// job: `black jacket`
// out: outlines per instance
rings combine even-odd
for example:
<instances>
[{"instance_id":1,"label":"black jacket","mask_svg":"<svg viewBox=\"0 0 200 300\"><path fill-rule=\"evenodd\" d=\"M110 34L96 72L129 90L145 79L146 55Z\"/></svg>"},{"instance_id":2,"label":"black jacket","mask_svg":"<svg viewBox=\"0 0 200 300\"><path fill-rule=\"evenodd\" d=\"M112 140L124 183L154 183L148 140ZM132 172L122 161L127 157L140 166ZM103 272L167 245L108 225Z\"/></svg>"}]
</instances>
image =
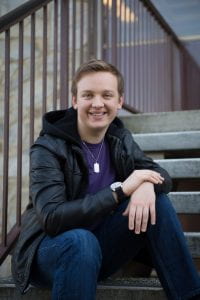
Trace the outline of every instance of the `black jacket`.
<instances>
[{"instance_id":1,"label":"black jacket","mask_svg":"<svg viewBox=\"0 0 200 300\"><path fill-rule=\"evenodd\" d=\"M30 155L31 159L30 172L30 202L27 207L23 221L20 235L12 257L12 272L16 284L22 293L25 292L29 282L30 271L35 252L40 242L45 235L55 236L67 230L74 228L88 226L92 224L112 211L117 205L109 186L93 195L86 195L85 193L88 182L88 169L82 153L81 141L77 131L77 117L76 112L72 107L71 109L52 112L46 114L43 119L43 129L39 137L31 148ZM171 188L171 180L167 172L145 155L134 141L130 132L124 128L122 122L116 117L106 132L106 136L112 155L113 165L116 171L118 181L124 181L134 169L151 169L160 172L165 179L163 185L155 185L155 190L157 193L161 192L168 193Z\"/></svg>"}]
</instances>

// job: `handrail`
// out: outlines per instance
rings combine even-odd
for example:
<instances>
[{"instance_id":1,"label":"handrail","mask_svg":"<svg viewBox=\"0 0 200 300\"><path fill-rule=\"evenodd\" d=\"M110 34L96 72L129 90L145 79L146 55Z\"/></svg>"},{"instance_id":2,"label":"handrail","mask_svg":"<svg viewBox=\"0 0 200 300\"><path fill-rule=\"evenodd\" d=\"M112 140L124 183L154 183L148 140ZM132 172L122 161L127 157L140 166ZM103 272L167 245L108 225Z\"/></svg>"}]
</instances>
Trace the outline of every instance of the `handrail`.
<instances>
[{"instance_id":1,"label":"handrail","mask_svg":"<svg viewBox=\"0 0 200 300\"><path fill-rule=\"evenodd\" d=\"M138 0L140 1L153 13L156 18L156 19L160 25L161 25L165 32L169 34L173 41L179 48L184 49L184 51L186 51L188 57L196 64L196 61L195 61L193 56L189 53L184 44L178 37L171 27L166 21L164 18L157 9L155 5L150 1L152 0Z\"/></svg>"},{"instance_id":2,"label":"handrail","mask_svg":"<svg viewBox=\"0 0 200 300\"><path fill-rule=\"evenodd\" d=\"M23 20L23 19L35 11L39 9L43 6L47 4L53 0L30 0L25 3L14 9L8 13L0 17L0 33L10 28L11 26L16 24Z\"/></svg>"},{"instance_id":3,"label":"handrail","mask_svg":"<svg viewBox=\"0 0 200 300\"><path fill-rule=\"evenodd\" d=\"M153 3L149 0L138 0L140 1L153 13L157 20L160 25L162 26L166 33L168 33L176 44L178 45L176 46L182 46L182 44L178 37L171 27L165 20L161 14L159 12Z\"/></svg>"},{"instance_id":4,"label":"handrail","mask_svg":"<svg viewBox=\"0 0 200 300\"><path fill-rule=\"evenodd\" d=\"M199 92L200 69L195 60L184 45L163 18L153 4L149 0L127 1L120 0L114 1L110 4L109 0L104 0L104 15L103 58L117 65L124 76L126 85L125 92L125 101L124 108L134 113L139 111L144 112L195 109L199 108Z\"/></svg>"},{"instance_id":5,"label":"handrail","mask_svg":"<svg viewBox=\"0 0 200 300\"><path fill-rule=\"evenodd\" d=\"M23 59L23 50L24 18L31 16L31 31L34 32L35 26L35 13L43 7L43 15L45 15L47 4L53 0L30 0L0 18L0 33L5 32L5 90L4 99L5 103L4 108L4 138L3 161L3 185L2 218L2 226L0 246L0 266L12 249L20 231L20 227L23 216L21 213L21 206L22 170L22 135L23 89L23 68L24 64ZM18 127L17 142L18 140L17 149L17 153L16 157L17 161L17 182L16 205L16 223L12 225L8 232L8 203L9 193L8 189L9 175L8 169L9 169L9 146L10 112L9 108L10 106L10 71L11 40L10 28L17 23L19 30L18 69L18 98L18 118L17 123ZM55 37L54 64L56 67L57 61L56 57L57 53L56 49L57 43L57 32L55 32ZM32 34L31 49L32 57L34 56L35 46L34 48L35 40L35 34ZM47 19L44 19L43 24L43 37L47 37L47 33L44 29L47 24ZM34 129L33 125L30 121L30 134L32 137ZM34 80L33 77L30 81L30 87L33 91ZM45 65L43 66L43 77L46 76ZM58 17L57 14L54 18L55 27L57 22ZM46 95L43 90L44 105L46 100ZM57 0L54 0L54 6L56 11L57 4ZM32 60L32 68L35 63L33 59ZM47 43L43 43L43 47L45 47ZM47 58L43 56L43 61ZM32 110L30 114L35 114ZM57 71L53 72L57 74Z\"/></svg>"}]
</instances>

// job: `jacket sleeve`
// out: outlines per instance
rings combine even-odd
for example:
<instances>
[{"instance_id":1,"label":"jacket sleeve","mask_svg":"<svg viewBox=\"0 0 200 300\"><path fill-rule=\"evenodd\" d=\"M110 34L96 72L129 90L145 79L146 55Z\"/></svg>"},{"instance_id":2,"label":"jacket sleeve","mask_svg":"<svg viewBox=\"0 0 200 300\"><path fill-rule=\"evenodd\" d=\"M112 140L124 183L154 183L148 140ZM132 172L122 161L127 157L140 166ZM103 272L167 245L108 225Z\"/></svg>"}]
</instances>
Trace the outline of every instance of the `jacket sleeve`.
<instances>
[{"instance_id":1,"label":"jacket sleeve","mask_svg":"<svg viewBox=\"0 0 200 300\"><path fill-rule=\"evenodd\" d=\"M89 226L91 225L103 216L107 214L116 207L116 202L109 187L102 190L93 195L86 195L85 197L71 201L73 199L67 199L67 192L66 194L67 184L64 179L64 175L59 161L56 155L43 146L34 145L31 149L30 159L30 196L39 221L43 229L48 235L53 236L72 228L83 226Z\"/></svg>"},{"instance_id":2,"label":"jacket sleeve","mask_svg":"<svg viewBox=\"0 0 200 300\"><path fill-rule=\"evenodd\" d=\"M131 134L130 134L128 138L132 140L132 145L131 150L134 161L135 169L139 169L137 170L144 169L148 169L153 170L161 174L162 177L164 177L164 182L161 184L154 184L154 189L156 193L161 193L161 192L165 193L169 193L171 191L172 187L172 182L171 178L166 170L162 168L159 164L153 161L152 158L146 156L139 146L134 140Z\"/></svg>"}]
</instances>

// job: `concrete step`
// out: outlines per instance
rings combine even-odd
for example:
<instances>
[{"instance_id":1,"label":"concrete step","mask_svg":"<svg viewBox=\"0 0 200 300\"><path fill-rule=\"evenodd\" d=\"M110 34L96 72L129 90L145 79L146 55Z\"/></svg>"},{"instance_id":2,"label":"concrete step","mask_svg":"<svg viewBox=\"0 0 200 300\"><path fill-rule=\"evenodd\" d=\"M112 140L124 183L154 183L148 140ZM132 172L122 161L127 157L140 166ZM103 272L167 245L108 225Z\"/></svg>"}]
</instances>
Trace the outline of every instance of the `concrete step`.
<instances>
[{"instance_id":1,"label":"concrete step","mask_svg":"<svg viewBox=\"0 0 200 300\"><path fill-rule=\"evenodd\" d=\"M106 282L99 285L97 292L97 300L106 300L110 299L117 300L141 300L145 299L152 300L162 300L167 299L162 288L158 279L152 278L146 279L148 278L131 278L129 279L107 280Z\"/></svg>"},{"instance_id":2,"label":"concrete step","mask_svg":"<svg viewBox=\"0 0 200 300\"><path fill-rule=\"evenodd\" d=\"M150 278L149 279L143 278L131 278L129 279L120 279L108 280L99 284L97 290L97 300L133 300L141 300L145 299L152 300L166 300L163 290L158 279ZM51 294L50 290L42 289L31 287L29 291L22 297L16 289L11 279L0 279L0 300L8 300L12 299L19 300L34 300L36 299L49 300Z\"/></svg>"},{"instance_id":3,"label":"concrete step","mask_svg":"<svg viewBox=\"0 0 200 300\"><path fill-rule=\"evenodd\" d=\"M189 247L190 248L190 252L193 258L200 258L200 232L186 232L184 233Z\"/></svg>"},{"instance_id":4,"label":"concrete step","mask_svg":"<svg viewBox=\"0 0 200 300\"><path fill-rule=\"evenodd\" d=\"M194 149L200 149L200 131L182 131L180 132L173 132L149 133L133 134L134 139L139 145L143 151L157 151L176 150L180 150L185 149L183 150Z\"/></svg>"},{"instance_id":5,"label":"concrete step","mask_svg":"<svg viewBox=\"0 0 200 300\"><path fill-rule=\"evenodd\" d=\"M97 290L97 300L128 300L126 299L135 300L142 299L155 300L165 300L166 298L158 278L124 278L120 279L109 279L103 282L99 283ZM25 300L33 300L38 299L49 300L51 295L50 290L31 287L27 293L22 297L15 287L12 277L8 278L0 278L0 300L9 300L13 299L18 300L22 299ZM187 232L185 235L190 248L191 253L194 258L200 257L200 233Z\"/></svg>"},{"instance_id":6,"label":"concrete step","mask_svg":"<svg viewBox=\"0 0 200 300\"><path fill-rule=\"evenodd\" d=\"M200 178L200 158L187 158L185 159L168 159L154 160L158 163L165 169L167 170L172 178ZM199 191L200 189L200 180L199 182Z\"/></svg>"},{"instance_id":7,"label":"concrete step","mask_svg":"<svg viewBox=\"0 0 200 300\"><path fill-rule=\"evenodd\" d=\"M164 132L187 131L193 131L200 130L200 110L192 110L188 111L176 111L172 112L150 113L137 114L130 116L120 116L124 124L131 132L136 133L149 133Z\"/></svg>"},{"instance_id":8,"label":"concrete step","mask_svg":"<svg viewBox=\"0 0 200 300\"><path fill-rule=\"evenodd\" d=\"M171 200L174 207L177 213L194 214L199 214L200 212L200 192L171 192L169 195L170 200Z\"/></svg>"}]
</instances>

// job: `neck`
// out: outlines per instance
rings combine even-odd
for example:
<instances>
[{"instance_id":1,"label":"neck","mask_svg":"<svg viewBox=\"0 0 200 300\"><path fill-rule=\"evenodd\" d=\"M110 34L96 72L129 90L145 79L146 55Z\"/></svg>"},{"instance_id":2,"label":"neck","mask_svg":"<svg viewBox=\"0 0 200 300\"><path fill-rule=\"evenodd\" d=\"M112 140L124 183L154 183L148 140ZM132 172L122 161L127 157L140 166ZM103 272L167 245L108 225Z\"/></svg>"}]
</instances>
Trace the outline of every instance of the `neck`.
<instances>
[{"instance_id":1,"label":"neck","mask_svg":"<svg viewBox=\"0 0 200 300\"><path fill-rule=\"evenodd\" d=\"M92 144L97 144L99 143L104 139L105 135L107 129L102 132L102 129L101 132L95 131L97 132L86 132L88 133L83 132L79 127L78 129L81 140Z\"/></svg>"},{"instance_id":2,"label":"neck","mask_svg":"<svg viewBox=\"0 0 200 300\"><path fill-rule=\"evenodd\" d=\"M82 141L84 141L88 143L94 144L98 144L99 143L103 140L105 135L97 136L93 136L89 135L91 136L85 135L87 136L83 135L84 136L80 135Z\"/></svg>"}]
</instances>

